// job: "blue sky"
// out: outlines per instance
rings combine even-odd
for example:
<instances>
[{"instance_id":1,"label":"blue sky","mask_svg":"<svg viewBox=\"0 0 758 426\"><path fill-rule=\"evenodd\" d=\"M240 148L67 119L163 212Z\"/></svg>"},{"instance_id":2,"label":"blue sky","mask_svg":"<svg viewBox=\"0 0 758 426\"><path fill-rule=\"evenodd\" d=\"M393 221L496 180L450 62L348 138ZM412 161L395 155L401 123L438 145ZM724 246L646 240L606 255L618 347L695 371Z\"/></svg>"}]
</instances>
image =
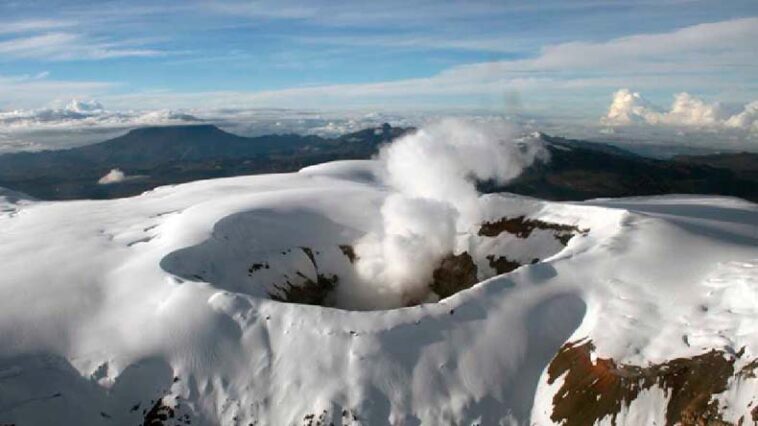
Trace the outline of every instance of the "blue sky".
<instances>
[{"instance_id":1,"label":"blue sky","mask_svg":"<svg viewBox=\"0 0 758 426\"><path fill-rule=\"evenodd\" d=\"M758 99L758 1L651 0L647 1L429 1L401 0L343 2L318 0L308 2L219 0L153 1L104 1L0 0L0 110L37 108L64 103L73 98L94 98L113 109L150 109L255 108L274 107L319 109L360 108L420 110L483 110L595 120L607 110L613 92L626 87L641 92L654 103L669 105L675 93L687 92L712 102L740 105Z\"/></svg>"}]
</instances>

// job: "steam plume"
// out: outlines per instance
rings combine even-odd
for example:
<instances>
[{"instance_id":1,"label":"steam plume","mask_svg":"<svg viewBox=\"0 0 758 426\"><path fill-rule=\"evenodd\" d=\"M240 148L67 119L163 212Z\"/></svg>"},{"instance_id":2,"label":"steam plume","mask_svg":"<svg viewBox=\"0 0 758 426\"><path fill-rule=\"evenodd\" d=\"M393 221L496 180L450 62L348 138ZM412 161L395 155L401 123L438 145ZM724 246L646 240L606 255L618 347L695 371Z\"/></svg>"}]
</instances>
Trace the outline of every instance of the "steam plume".
<instances>
[{"instance_id":1,"label":"steam plume","mask_svg":"<svg viewBox=\"0 0 758 426\"><path fill-rule=\"evenodd\" d=\"M361 280L375 292L381 292L383 304L394 305L427 297L432 272L441 259L455 250L457 232L467 229L482 219L480 197L475 182L492 180L502 184L516 177L537 158L546 159L547 152L539 142L517 143L515 129L503 122L485 124L449 119L429 126L396 141L380 151L379 160L383 166L383 179L390 191L381 209L383 227L381 231L367 235L356 244L356 252L359 258L357 270Z\"/></svg>"},{"instance_id":2,"label":"steam plume","mask_svg":"<svg viewBox=\"0 0 758 426\"><path fill-rule=\"evenodd\" d=\"M115 168L110 170L107 174L103 176L98 180L98 184L103 185L107 185L122 182L127 179L126 175L121 169Z\"/></svg>"}]
</instances>

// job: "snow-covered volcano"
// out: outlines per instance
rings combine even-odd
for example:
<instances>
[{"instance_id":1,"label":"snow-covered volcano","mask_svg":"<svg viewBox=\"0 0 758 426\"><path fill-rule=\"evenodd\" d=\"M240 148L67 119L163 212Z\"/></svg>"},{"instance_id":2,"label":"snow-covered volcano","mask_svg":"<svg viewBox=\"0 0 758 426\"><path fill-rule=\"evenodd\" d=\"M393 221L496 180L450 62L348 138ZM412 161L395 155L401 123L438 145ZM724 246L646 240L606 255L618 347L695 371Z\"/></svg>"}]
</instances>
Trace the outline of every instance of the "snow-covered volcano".
<instances>
[{"instance_id":1,"label":"snow-covered volcano","mask_svg":"<svg viewBox=\"0 0 758 426\"><path fill-rule=\"evenodd\" d=\"M280 206L281 199L270 205L264 204L228 215L215 222L207 239L172 252L160 260L161 268L182 280L206 282L231 292L280 301L324 306L350 310L375 310L399 308L443 299L486 279L515 269L522 265L536 263L561 251L574 236L585 236L589 231L574 225L548 222L527 217L536 211L538 204L524 199L517 201L494 197L482 201L490 213L480 223L459 231L449 252L443 253L425 278L423 288L413 292L381 286L360 276L358 269L362 260L361 241L367 234L381 232L382 223L378 214L388 191L376 185L376 164L369 162L332 163L308 168L299 173L314 179L328 177L345 179L334 183L326 181L321 188L292 194L296 202ZM332 192L346 183L353 184L349 191L336 196ZM153 237L145 236L128 244L148 242ZM350 206L341 205L339 200L349 200ZM276 191L268 195L278 197L283 193Z\"/></svg>"},{"instance_id":2,"label":"snow-covered volcano","mask_svg":"<svg viewBox=\"0 0 758 426\"><path fill-rule=\"evenodd\" d=\"M384 294L361 289L350 247L382 226L382 206L389 192L377 177L376 161L326 163L297 173L220 179L160 188L133 198L104 201L42 202L9 192L0 192L0 424L51 424L334 425L499 424L693 424L699 418L747 424L758 418L758 205L731 198L676 196L555 203L507 195L481 196L481 222L456 231L455 250L439 262L431 279L475 276L478 283L451 288L450 297L430 289L424 300L376 299L372 311L356 311ZM286 302L285 275L294 287L318 283L318 274L334 279L322 306ZM466 252L470 261L443 267Z\"/></svg>"}]
</instances>

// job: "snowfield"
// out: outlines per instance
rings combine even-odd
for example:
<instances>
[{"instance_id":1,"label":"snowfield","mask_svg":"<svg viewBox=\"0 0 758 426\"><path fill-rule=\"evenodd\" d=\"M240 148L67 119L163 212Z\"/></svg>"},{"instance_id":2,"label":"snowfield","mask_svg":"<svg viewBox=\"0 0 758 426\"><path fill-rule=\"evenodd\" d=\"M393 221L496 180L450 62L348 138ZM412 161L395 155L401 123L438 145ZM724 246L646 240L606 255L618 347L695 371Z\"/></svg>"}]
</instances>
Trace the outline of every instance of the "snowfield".
<instances>
[{"instance_id":1,"label":"snowfield","mask_svg":"<svg viewBox=\"0 0 758 426\"><path fill-rule=\"evenodd\" d=\"M383 208L389 192L376 161L344 161L309 167L297 173L216 179L160 188L132 198L102 201L43 202L0 189L0 424L31 425L71 424L88 425L181 424L204 425L391 425L632 424L685 423L693 406L671 400L691 390L725 422L751 424L758 415L758 206L735 198L673 196L556 203L504 194L480 196L481 223L455 230L455 253L471 252L479 283L442 300L430 293L414 307L391 287L376 289L361 283L351 259L338 247L352 245L384 227ZM320 270L340 278L329 298L333 308L276 301L271 283L285 276L315 281ZM583 229L562 246L548 229L536 229L525 239L510 235L483 237L477 233L482 223L520 217ZM675 365L694 372L689 360L715 350L707 365L724 364L723 386L707 391L664 375ZM583 368L603 379L571 384L572 373L561 370L559 352L583 360ZM570 386L591 387L610 382L593 412L584 408ZM496 252L523 266L499 276L484 258ZM635 392L626 390L630 380L647 383Z\"/></svg>"}]
</instances>

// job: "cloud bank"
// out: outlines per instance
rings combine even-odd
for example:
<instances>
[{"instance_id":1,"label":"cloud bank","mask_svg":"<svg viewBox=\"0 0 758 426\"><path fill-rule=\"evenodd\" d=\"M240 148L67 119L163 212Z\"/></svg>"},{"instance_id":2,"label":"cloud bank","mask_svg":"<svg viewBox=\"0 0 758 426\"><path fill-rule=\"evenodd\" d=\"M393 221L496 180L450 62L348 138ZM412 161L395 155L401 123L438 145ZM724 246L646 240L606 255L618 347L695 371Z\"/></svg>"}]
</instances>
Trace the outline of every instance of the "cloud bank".
<instances>
[{"instance_id":1,"label":"cloud bank","mask_svg":"<svg viewBox=\"0 0 758 426\"><path fill-rule=\"evenodd\" d=\"M651 104L641 95L628 89L621 89L614 93L612 102L606 115L601 121L605 124L611 126L623 126L642 125L702 129L732 129L741 130L753 133L758 133L758 101L751 102L743 106L741 110L735 113L730 113L725 107L718 103L710 103L684 92L675 95L672 103L668 110L663 110Z\"/></svg>"},{"instance_id":2,"label":"cloud bank","mask_svg":"<svg viewBox=\"0 0 758 426\"><path fill-rule=\"evenodd\" d=\"M74 99L64 105L25 110L21 109L4 112L0 112L0 129L27 129L91 127L124 127L145 125L176 124L199 121L196 117L188 114L167 110L145 111L108 111L100 102L90 99Z\"/></svg>"},{"instance_id":3,"label":"cloud bank","mask_svg":"<svg viewBox=\"0 0 758 426\"><path fill-rule=\"evenodd\" d=\"M55 102L44 108L30 109L0 110L0 154L11 152L69 148L103 141L116 136L131 128L150 126L189 124L203 121L187 112L164 109L158 110L137 110L115 111L108 109L96 100L76 98L66 103Z\"/></svg>"},{"instance_id":4,"label":"cloud bank","mask_svg":"<svg viewBox=\"0 0 758 426\"><path fill-rule=\"evenodd\" d=\"M121 134L128 129L145 126L178 125L202 122L215 124L230 132L245 136L292 133L334 137L388 123L397 127L418 127L451 114L414 111L394 112L355 109L334 111L322 110L302 110L275 108L230 108L173 110L163 109L153 110L123 111L111 110L98 101L91 99L74 99L64 103L54 103L39 109L22 109L0 112L0 154L10 152L68 148L102 141ZM493 120L498 116L492 114L476 116L479 121Z\"/></svg>"}]
</instances>

